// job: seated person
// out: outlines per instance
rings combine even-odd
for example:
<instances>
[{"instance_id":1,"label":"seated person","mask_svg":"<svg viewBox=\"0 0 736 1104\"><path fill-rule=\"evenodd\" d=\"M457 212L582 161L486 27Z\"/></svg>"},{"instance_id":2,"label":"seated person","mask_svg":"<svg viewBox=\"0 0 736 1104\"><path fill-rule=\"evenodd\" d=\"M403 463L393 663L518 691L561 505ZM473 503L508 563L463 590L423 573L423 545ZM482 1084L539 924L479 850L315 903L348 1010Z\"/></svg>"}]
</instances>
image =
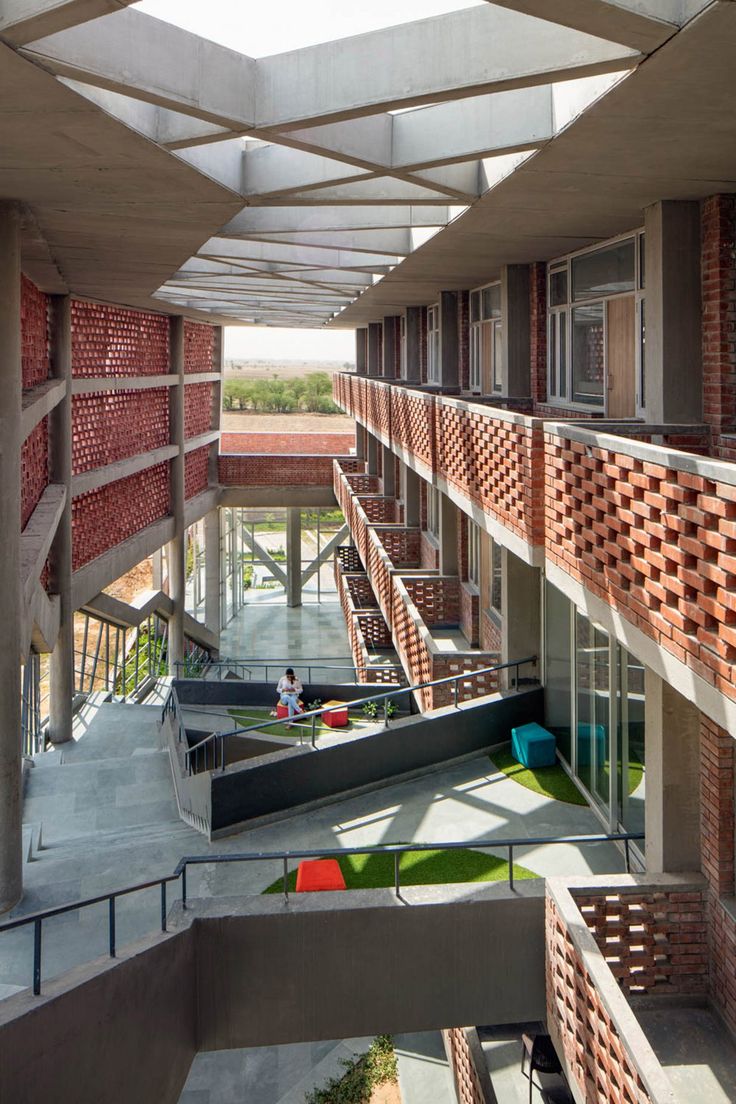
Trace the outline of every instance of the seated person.
<instances>
[{"instance_id":1,"label":"seated person","mask_svg":"<svg viewBox=\"0 0 736 1104\"><path fill-rule=\"evenodd\" d=\"M293 716L302 712L299 700L299 696L303 691L303 687L300 680L296 677L293 668L287 668L285 674L279 681L277 685L277 693L279 696L279 704L287 707L290 721ZM291 727L290 723L287 727Z\"/></svg>"}]
</instances>

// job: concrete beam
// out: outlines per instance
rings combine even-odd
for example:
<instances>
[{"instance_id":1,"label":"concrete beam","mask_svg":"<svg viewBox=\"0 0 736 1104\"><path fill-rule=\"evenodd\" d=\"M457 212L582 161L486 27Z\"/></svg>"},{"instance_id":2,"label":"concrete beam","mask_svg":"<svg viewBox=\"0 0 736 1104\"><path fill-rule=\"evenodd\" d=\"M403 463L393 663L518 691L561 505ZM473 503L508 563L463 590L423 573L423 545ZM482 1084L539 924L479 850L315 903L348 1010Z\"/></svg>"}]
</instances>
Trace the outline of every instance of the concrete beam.
<instances>
[{"instance_id":1,"label":"concrete beam","mask_svg":"<svg viewBox=\"0 0 736 1104\"><path fill-rule=\"evenodd\" d=\"M248 232L237 235L227 236L220 234L220 240L245 240L256 242L300 246L337 251L362 252L372 255L385 255L394 258L400 258L409 254L413 248L409 229L388 230L357 230L270 232L264 233Z\"/></svg>"},{"instance_id":2,"label":"concrete beam","mask_svg":"<svg viewBox=\"0 0 736 1104\"><path fill-rule=\"evenodd\" d=\"M219 237L238 237L252 231L259 233L276 232L361 231L365 230L406 229L444 225L450 218L449 207L442 202L430 207L415 207L410 204L383 209L370 205L356 206L332 212L319 207L283 206L265 208L247 207L227 223L219 233Z\"/></svg>"},{"instance_id":3,"label":"concrete beam","mask_svg":"<svg viewBox=\"0 0 736 1104\"><path fill-rule=\"evenodd\" d=\"M634 49L613 45L593 36L490 6L476 7L258 60L256 71L258 126L298 129L311 121L334 121L488 92L619 70L636 64L641 55Z\"/></svg>"},{"instance_id":4,"label":"concrete beam","mask_svg":"<svg viewBox=\"0 0 736 1104\"><path fill-rule=\"evenodd\" d=\"M135 0L0 0L0 37L10 45L19 46L123 9Z\"/></svg>"},{"instance_id":5,"label":"concrete beam","mask_svg":"<svg viewBox=\"0 0 736 1104\"><path fill-rule=\"evenodd\" d=\"M611 41L621 43L645 55L657 49L674 34L686 17L685 6L681 0L555 0L553 10L548 0L492 0L494 5L547 20L553 19L555 23Z\"/></svg>"}]
</instances>

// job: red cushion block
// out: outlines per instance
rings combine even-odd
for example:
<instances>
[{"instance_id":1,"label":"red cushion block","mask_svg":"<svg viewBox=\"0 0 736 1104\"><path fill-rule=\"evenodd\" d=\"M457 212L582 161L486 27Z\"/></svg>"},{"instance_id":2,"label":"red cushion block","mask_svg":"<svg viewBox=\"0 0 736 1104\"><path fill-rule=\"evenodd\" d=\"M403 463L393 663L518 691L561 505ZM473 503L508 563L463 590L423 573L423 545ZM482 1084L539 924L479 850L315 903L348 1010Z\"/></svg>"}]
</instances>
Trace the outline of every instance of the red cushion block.
<instances>
[{"instance_id":1,"label":"red cushion block","mask_svg":"<svg viewBox=\"0 0 736 1104\"><path fill-rule=\"evenodd\" d=\"M284 705L278 704L276 708L276 713L278 718L283 719L288 718L289 714L288 707Z\"/></svg>"},{"instance_id":2,"label":"red cushion block","mask_svg":"<svg viewBox=\"0 0 736 1104\"><path fill-rule=\"evenodd\" d=\"M343 703L335 701L327 701L323 708L331 706L338 707L322 714L322 719L325 724L332 728L347 727L349 723L348 710Z\"/></svg>"},{"instance_id":3,"label":"red cushion block","mask_svg":"<svg viewBox=\"0 0 736 1104\"><path fill-rule=\"evenodd\" d=\"M297 872L296 892L329 891L346 889L344 878L337 860L332 859L300 861Z\"/></svg>"}]
</instances>

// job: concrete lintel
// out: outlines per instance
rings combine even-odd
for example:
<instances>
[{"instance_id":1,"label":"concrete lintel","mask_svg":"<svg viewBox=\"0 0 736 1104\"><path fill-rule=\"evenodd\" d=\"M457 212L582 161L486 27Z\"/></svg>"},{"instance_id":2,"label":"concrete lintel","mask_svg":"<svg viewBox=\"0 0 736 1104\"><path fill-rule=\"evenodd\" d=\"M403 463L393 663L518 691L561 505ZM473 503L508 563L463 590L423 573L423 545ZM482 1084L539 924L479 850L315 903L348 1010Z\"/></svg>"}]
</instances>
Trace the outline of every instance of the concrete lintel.
<instances>
[{"instance_id":1,"label":"concrete lintel","mask_svg":"<svg viewBox=\"0 0 736 1104\"><path fill-rule=\"evenodd\" d=\"M189 527L219 505L220 492L218 487L212 487L191 498L186 500L184 508L184 518L185 526Z\"/></svg>"},{"instance_id":2,"label":"concrete lintel","mask_svg":"<svg viewBox=\"0 0 736 1104\"><path fill-rule=\"evenodd\" d=\"M155 465L172 459L177 453L177 448L173 445L167 445L149 452L121 460L105 466L74 476L72 483L72 495L76 497L106 485L128 477Z\"/></svg>"},{"instance_id":3,"label":"concrete lintel","mask_svg":"<svg viewBox=\"0 0 736 1104\"><path fill-rule=\"evenodd\" d=\"M72 394L98 393L107 391L152 389L176 385L178 376L168 374L163 375L124 377L97 377L75 378L72 382Z\"/></svg>"},{"instance_id":4,"label":"concrete lintel","mask_svg":"<svg viewBox=\"0 0 736 1104\"><path fill-rule=\"evenodd\" d=\"M185 387L190 384L210 382L219 382L221 378L221 372L217 371L212 372L190 373L185 374L183 383Z\"/></svg>"},{"instance_id":5,"label":"concrete lintel","mask_svg":"<svg viewBox=\"0 0 736 1104\"><path fill-rule=\"evenodd\" d=\"M224 507L278 507L301 506L305 508L326 507L331 508L337 505L332 487L307 486L278 487L270 486L222 487L220 497L220 505Z\"/></svg>"},{"instance_id":6,"label":"concrete lintel","mask_svg":"<svg viewBox=\"0 0 736 1104\"><path fill-rule=\"evenodd\" d=\"M20 541L20 561L22 586L27 601L44 566L66 502L67 492L66 488L59 484L48 484L44 491L21 534Z\"/></svg>"},{"instance_id":7,"label":"concrete lintel","mask_svg":"<svg viewBox=\"0 0 736 1104\"><path fill-rule=\"evenodd\" d=\"M60 626L61 601L59 595L48 595L38 580L30 599L26 604L26 611L22 633L21 646L21 657L27 656L32 644L38 652L51 652L56 645Z\"/></svg>"},{"instance_id":8,"label":"concrete lintel","mask_svg":"<svg viewBox=\"0 0 736 1104\"><path fill-rule=\"evenodd\" d=\"M135 0L3 0L0 10L0 38L14 46L20 46L40 38L123 9Z\"/></svg>"},{"instance_id":9,"label":"concrete lintel","mask_svg":"<svg viewBox=\"0 0 736 1104\"><path fill-rule=\"evenodd\" d=\"M25 440L42 419L48 415L62 400L66 393L66 381L61 379L49 379L31 390L25 391L22 396L21 438Z\"/></svg>"},{"instance_id":10,"label":"concrete lintel","mask_svg":"<svg viewBox=\"0 0 736 1104\"><path fill-rule=\"evenodd\" d=\"M220 437L220 430L213 430L206 433L190 438L186 439L184 447L185 454L187 454L201 448L219 441Z\"/></svg>"}]
</instances>

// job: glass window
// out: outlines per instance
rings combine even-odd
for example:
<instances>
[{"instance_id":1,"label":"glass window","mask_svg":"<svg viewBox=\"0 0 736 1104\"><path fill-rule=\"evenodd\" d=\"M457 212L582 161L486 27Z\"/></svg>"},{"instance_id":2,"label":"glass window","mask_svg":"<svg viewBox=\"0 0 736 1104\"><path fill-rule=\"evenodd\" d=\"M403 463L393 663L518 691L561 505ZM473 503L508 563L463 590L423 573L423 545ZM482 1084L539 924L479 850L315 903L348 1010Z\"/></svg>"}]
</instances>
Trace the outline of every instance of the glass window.
<instances>
[{"instance_id":1,"label":"glass window","mask_svg":"<svg viewBox=\"0 0 736 1104\"><path fill-rule=\"evenodd\" d=\"M493 391L497 393L502 391L503 385L503 353L502 330L502 323L499 321L493 323Z\"/></svg>"},{"instance_id":2,"label":"glass window","mask_svg":"<svg viewBox=\"0 0 736 1104\"><path fill-rule=\"evenodd\" d=\"M593 299L635 290L635 239L631 238L609 247L573 258L571 264L572 273L573 301Z\"/></svg>"},{"instance_id":3,"label":"glass window","mask_svg":"<svg viewBox=\"0 0 736 1104\"><path fill-rule=\"evenodd\" d=\"M437 538L439 535L439 493L438 489L432 486L428 486L427 491L427 530Z\"/></svg>"},{"instance_id":4,"label":"glass window","mask_svg":"<svg viewBox=\"0 0 736 1104\"><path fill-rule=\"evenodd\" d=\"M605 353L604 328L604 303L597 303L572 309L572 402L603 406L604 398Z\"/></svg>"},{"instance_id":5,"label":"glass window","mask_svg":"<svg viewBox=\"0 0 736 1104\"><path fill-rule=\"evenodd\" d=\"M645 262L645 234L641 233L638 238L639 275L638 286L640 289L644 289L646 285L645 282L646 273Z\"/></svg>"},{"instance_id":6,"label":"glass window","mask_svg":"<svg viewBox=\"0 0 736 1104\"><path fill-rule=\"evenodd\" d=\"M440 367L439 363L440 355L439 330L439 310L437 306L429 307L427 314L428 324L427 347L428 381L437 384L440 380Z\"/></svg>"},{"instance_id":7,"label":"glass window","mask_svg":"<svg viewBox=\"0 0 736 1104\"><path fill-rule=\"evenodd\" d=\"M584 785L607 809L610 805L610 704L609 635L577 611L576 616L576 686L577 708L576 755L577 774Z\"/></svg>"},{"instance_id":8,"label":"glass window","mask_svg":"<svg viewBox=\"0 0 736 1104\"><path fill-rule=\"evenodd\" d=\"M558 749L568 765L572 764L571 734L572 730L572 701L571 697L572 679L571 656L571 605L569 600L547 581L545 588L545 725L556 737Z\"/></svg>"},{"instance_id":9,"label":"glass window","mask_svg":"<svg viewBox=\"0 0 736 1104\"><path fill-rule=\"evenodd\" d=\"M481 535L479 527L472 520L468 519L467 523L468 531L468 581L478 586L480 582L480 549Z\"/></svg>"},{"instance_id":10,"label":"glass window","mask_svg":"<svg viewBox=\"0 0 736 1104\"><path fill-rule=\"evenodd\" d=\"M482 332L483 328L481 324L474 324L470 330L470 356L469 389L473 392L481 392L482 368L482 354L483 336Z\"/></svg>"},{"instance_id":11,"label":"glass window","mask_svg":"<svg viewBox=\"0 0 736 1104\"><path fill-rule=\"evenodd\" d=\"M501 293L500 284L495 284L482 290L482 319L487 320L493 318L500 318L501 314Z\"/></svg>"},{"instance_id":12,"label":"glass window","mask_svg":"<svg viewBox=\"0 0 736 1104\"><path fill-rule=\"evenodd\" d=\"M496 613L499 617L502 615L502 550L500 545L494 540L491 541L490 576L490 591L489 598L491 610Z\"/></svg>"},{"instance_id":13,"label":"glass window","mask_svg":"<svg viewBox=\"0 0 736 1104\"><path fill-rule=\"evenodd\" d=\"M645 300L642 298L639 302L639 370L638 376L639 406L642 411L646 406L646 327Z\"/></svg>"},{"instance_id":14,"label":"glass window","mask_svg":"<svg viewBox=\"0 0 736 1104\"><path fill-rule=\"evenodd\" d=\"M567 398L567 313L563 311L556 311L550 315L549 342L549 375L548 392L550 397L563 399Z\"/></svg>"},{"instance_id":15,"label":"glass window","mask_svg":"<svg viewBox=\"0 0 736 1104\"><path fill-rule=\"evenodd\" d=\"M637 833L645 831L645 670L642 664L625 649L618 645L617 653L618 687L617 693L618 783L618 823L624 831Z\"/></svg>"},{"instance_id":16,"label":"glass window","mask_svg":"<svg viewBox=\"0 0 736 1104\"><path fill-rule=\"evenodd\" d=\"M567 304L568 300L568 280L567 265L563 268L550 273L549 290L549 306L558 306Z\"/></svg>"},{"instance_id":17,"label":"glass window","mask_svg":"<svg viewBox=\"0 0 736 1104\"><path fill-rule=\"evenodd\" d=\"M470 322L473 323L480 321L481 317L481 295L480 291L472 291L470 297Z\"/></svg>"}]
</instances>

